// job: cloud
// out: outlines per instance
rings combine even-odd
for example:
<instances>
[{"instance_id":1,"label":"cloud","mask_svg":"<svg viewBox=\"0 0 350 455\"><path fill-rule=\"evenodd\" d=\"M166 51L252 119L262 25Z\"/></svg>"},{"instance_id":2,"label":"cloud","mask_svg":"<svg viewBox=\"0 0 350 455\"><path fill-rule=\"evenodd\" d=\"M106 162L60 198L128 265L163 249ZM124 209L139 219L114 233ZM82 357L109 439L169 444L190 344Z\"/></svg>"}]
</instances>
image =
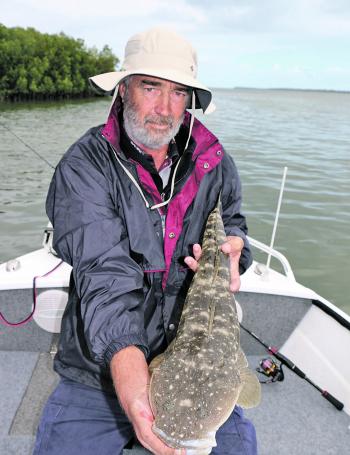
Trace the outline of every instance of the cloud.
<instances>
[{"instance_id":1,"label":"cloud","mask_svg":"<svg viewBox=\"0 0 350 455\"><path fill-rule=\"evenodd\" d=\"M279 0L249 1L237 0L225 6L223 2L213 3L214 7L211 16L214 14L213 22L225 28L228 33L251 34L257 35L261 34L276 35L290 35L296 38L300 35L307 36L311 35L322 36L337 36L341 35L350 36L350 2L317 0L303 0L283 1Z\"/></svg>"},{"instance_id":2,"label":"cloud","mask_svg":"<svg viewBox=\"0 0 350 455\"><path fill-rule=\"evenodd\" d=\"M84 0L62 0L58 3L45 0L26 0L26 7L46 13L73 18L76 18L77 21L81 21L85 18L95 18L97 23L102 18L108 19L113 18L115 19L149 17L156 15L163 14L170 19L175 17L179 18L184 17L188 21L193 21L200 24L206 22L208 18L203 9L198 6L194 6L185 0L177 0L176 2L160 0L130 0L126 1L116 0L100 0L97 5L96 2Z\"/></svg>"},{"instance_id":3,"label":"cloud","mask_svg":"<svg viewBox=\"0 0 350 455\"><path fill-rule=\"evenodd\" d=\"M95 46L101 49L105 44L109 44L117 56L122 59L126 40L135 33L160 24L172 28L189 39L197 50L200 64L200 76L205 75L203 82L218 86L247 85L246 76L264 85L271 85L263 81L272 76L284 86L291 86L297 76L312 78L314 74L326 81L328 74L334 84L349 86L346 75L350 65L349 57L350 39L350 2L346 0L168 0L99 0L98 4L89 0L61 0L57 2L45 0L13 0L2 5L1 22L8 26L32 26L43 32L56 33L63 31L74 38L83 38L88 47Z\"/></svg>"},{"instance_id":4,"label":"cloud","mask_svg":"<svg viewBox=\"0 0 350 455\"><path fill-rule=\"evenodd\" d=\"M97 6L95 1L81 0L61 0L57 2L42 0L13 0L10 5L2 5L2 19L6 24L6 17L21 22L20 25L31 17L34 22L40 22L40 15L57 28L65 24L76 24L79 28L86 21L99 28L103 22L108 25L114 23L116 32L121 25L127 24L131 28L135 24L140 28L144 24L159 22L170 25L179 30L196 31L202 35L215 33L238 36L254 36L265 35L269 37L286 36L297 39L304 36L345 36L350 37L350 2L345 0L218 0L214 2L210 0L100 0ZM18 16L18 11L22 12L21 17Z\"/></svg>"}]
</instances>

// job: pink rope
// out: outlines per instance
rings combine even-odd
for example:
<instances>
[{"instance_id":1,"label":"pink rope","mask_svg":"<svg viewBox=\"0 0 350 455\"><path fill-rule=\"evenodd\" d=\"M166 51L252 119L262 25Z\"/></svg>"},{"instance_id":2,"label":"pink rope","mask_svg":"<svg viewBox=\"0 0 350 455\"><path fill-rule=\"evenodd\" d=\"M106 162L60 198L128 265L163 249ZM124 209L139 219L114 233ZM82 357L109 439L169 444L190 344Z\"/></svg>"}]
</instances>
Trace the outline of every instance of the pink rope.
<instances>
[{"instance_id":1,"label":"pink rope","mask_svg":"<svg viewBox=\"0 0 350 455\"><path fill-rule=\"evenodd\" d=\"M36 309L37 297L36 281L38 278L42 278L47 276L56 270L64 261L60 261L53 269L43 275L39 276L35 276L33 279L33 308L31 312L26 318L21 321L17 322L11 322L6 319L0 311L0 323L1 323L7 326L14 327L18 327L23 325L29 322L32 318Z\"/></svg>"}]
</instances>

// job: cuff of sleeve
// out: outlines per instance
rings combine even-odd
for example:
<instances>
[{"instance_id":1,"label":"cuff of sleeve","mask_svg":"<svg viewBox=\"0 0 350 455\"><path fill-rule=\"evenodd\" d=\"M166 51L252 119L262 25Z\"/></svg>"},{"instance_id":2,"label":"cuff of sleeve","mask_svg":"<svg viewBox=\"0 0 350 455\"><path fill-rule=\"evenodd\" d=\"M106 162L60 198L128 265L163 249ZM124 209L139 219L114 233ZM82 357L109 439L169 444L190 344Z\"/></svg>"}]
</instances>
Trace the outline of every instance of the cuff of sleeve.
<instances>
[{"instance_id":1,"label":"cuff of sleeve","mask_svg":"<svg viewBox=\"0 0 350 455\"><path fill-rule=\"evenodd\" d=\"M114 341L109 344L105 352L104 357L105 362L109 365L110 362L115 354L126 347L134 345L138 347L144 354L147 359L149 353L149 349L146 341L144 335L140 334L129 334Z\"/></svg>"},{"instance_id":2,"label":"cuff of sleeve","mask_svg":"<svg viewBox=\"0 0 350 455\"><path fill-rule=\"evenodd\" d=\"M233 227L225 228L226 237L227 236L235 236L239 237L243 239L246 244L247 240L245 233L239 228L235 226Z\"/></svg>"}]
</instances>

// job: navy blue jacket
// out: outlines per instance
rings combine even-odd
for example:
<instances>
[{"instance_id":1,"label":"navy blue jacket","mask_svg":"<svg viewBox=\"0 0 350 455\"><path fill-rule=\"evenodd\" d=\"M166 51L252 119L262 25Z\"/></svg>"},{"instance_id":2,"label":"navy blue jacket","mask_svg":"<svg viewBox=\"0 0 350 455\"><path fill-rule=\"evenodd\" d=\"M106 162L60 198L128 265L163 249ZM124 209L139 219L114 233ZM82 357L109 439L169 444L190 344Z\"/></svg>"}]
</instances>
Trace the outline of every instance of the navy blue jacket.
<instances>
[{"instance_id":1,"label":"navy blue jacket","mask_svg":"<svg viewBox=\"0 0 350 455\"><path fill-rule=\"evenodd\" d=\"M47 214L54 227L53 245L59 256L73 267L71 277L68 303L63 317L59 345L54 364L55 370L62 376L99 388L113 390L109 368L110 360L117 351L129 345L137 345L143 350L148 360L163 351L175 336L185 297L193 275L183 262L184 257L192 254L192 244L201 242L206 219L213 208L222 189L223 219L227 235L239 235L245 242L240 261L240 273L244 272L252 261L246 235L247 229L244 216L240 213L241 185L233 160L223 149L217 138L195 119L186 166L176 181L175 192L167 210L164 237L160 213L147 207L137 188L127 175L120 162L128 169L139 183L145 198L151 205L160 201L161 197L149 173L139 164L127 159L119 145L119 128L117 116L112 113L105 125L91 129L70 148L57 166L49 190L46 203ZM186 115L183 128L188 128L190 115Z\"/></svg>"}]
</instances>

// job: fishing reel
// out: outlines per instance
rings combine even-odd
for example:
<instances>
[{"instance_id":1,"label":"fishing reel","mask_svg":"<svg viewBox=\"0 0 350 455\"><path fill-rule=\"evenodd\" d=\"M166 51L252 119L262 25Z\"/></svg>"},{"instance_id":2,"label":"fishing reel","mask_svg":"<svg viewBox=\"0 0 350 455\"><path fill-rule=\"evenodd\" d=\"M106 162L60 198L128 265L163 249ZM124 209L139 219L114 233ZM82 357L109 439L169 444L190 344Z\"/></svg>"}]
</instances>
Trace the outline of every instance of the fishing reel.
<instances>
[{"instance_id":1,"label":"fishing reel","mask_svg":"<svg viewBox=\"0 0 350 455\"><path fill-rule=\"evenodd\" d=\"M278 365L271 357L269 357L262 359L259 363L260 368L256 368L257 372L262 374L268 378L270 379L263 381L260 380L260 383L272 383L285 380L284 379L284 373L282 369L282 364Z\"/></svg>"}]
</instances>

